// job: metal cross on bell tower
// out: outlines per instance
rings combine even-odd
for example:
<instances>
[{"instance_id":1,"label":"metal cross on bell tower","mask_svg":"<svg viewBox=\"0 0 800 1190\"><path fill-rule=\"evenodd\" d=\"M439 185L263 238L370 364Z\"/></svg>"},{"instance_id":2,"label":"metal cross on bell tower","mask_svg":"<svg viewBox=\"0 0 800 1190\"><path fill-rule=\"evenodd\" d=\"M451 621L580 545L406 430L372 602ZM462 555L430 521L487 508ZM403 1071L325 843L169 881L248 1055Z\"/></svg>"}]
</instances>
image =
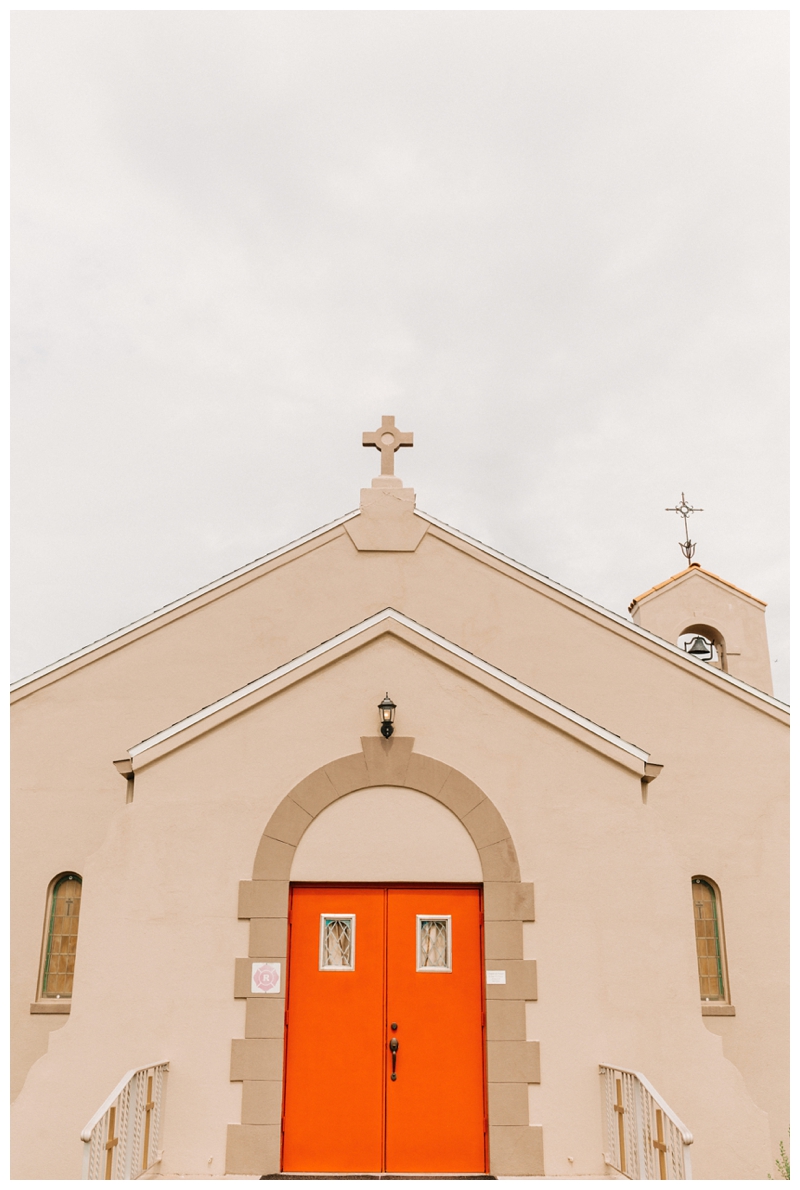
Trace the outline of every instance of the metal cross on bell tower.
<instances>
[{"instance_id":1,"label":"metal cross on bell tower","mask_svg":"<svg viewBox=\"0 0 800 1190\"><path fill-rule=\"evenodd\" d=\"M696 549L696 543L691 541L689 537L688 526L688 518L693 512L704 511L700 508L695 508L687 503L685 498L685 494L681 492L681 502L673 508L667 508L666 511L672 511L677 513L683 517L685 534L685 541L679 544L685 558L690 565Z\"/></svg>"},{"instance_id":2,"label":"metal cross on bell tower","mask_svg":"<svg viewBox=\"0 0 800 1190\"><path fill-rule=\"evenodd\" d=\"M380 429L373 432L364 432L362 436L362 446L375 446L381 453L381 476L394 476L394 454L400 447L413 446L413 433L399 431L395 426L395 417L383 415Z\"/></svg>"}]
</instances>

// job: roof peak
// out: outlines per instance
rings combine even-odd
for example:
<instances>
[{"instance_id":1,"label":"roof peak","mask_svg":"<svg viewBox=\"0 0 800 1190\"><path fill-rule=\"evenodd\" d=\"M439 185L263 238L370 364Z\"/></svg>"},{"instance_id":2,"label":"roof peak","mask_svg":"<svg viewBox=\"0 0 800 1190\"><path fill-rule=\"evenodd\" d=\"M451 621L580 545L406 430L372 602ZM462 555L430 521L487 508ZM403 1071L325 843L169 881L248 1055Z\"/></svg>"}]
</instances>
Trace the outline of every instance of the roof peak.
<instances>
[{"instance_id":1,"label":"roof peak","mask_svg":"<svg viewBox=\"0 0 800 1190\"><path fill-rule=\"evenodd\" d=\"M699 563L691 562L687 567L659 583L653 586L641 594L633 598L628 608L629 612L646 598L655 592L664 588L670 584L684 578L693 572L698 572L714 580L765 607L767 602L760 599L749 592L716 574L702 567Z\"/></svg>"}]
</instances>

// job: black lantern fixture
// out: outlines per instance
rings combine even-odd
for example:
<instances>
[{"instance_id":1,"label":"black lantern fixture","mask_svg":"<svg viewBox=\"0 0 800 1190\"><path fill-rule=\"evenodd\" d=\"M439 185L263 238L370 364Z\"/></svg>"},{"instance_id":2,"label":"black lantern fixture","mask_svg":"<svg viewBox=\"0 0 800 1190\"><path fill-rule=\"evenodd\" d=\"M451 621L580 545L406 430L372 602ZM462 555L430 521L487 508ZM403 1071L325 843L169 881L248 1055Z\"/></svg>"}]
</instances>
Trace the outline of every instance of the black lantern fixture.
<instances>
[{"instance_id":1,"label":"black lantern fixture","mask_svg":"<svg viewBox=\"0 0 800 1190\"><path fill-rule=\"evenodd\" d=\"M380 730L383 736L388 739L393 734L393 729L394 713L397 705L393 703L387 692L383 700L378 705L381 723Z\"/></svg>"}]
</instances>

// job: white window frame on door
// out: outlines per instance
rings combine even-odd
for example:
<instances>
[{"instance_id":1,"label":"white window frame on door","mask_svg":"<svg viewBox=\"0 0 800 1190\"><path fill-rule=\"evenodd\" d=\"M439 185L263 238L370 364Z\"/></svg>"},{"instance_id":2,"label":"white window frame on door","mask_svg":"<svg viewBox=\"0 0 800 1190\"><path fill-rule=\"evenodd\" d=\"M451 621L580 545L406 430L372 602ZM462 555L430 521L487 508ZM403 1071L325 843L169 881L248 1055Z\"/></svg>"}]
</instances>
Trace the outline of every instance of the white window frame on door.
<instances>
[{"instance_id":1,"label":"white window frame on door","mask_svg":"<svg viewBox=\"0 0 800 1190\"><path fill-rule=\"evenodd\" d=\"M427 914L416 914L416 971L423 973L452 973L452 916L448 914L427 913ZM422 966L421 941L422 934L421 925L423 921L445 921L447 925L446 966Z\"/></svg>"},{"instance_id":2,"label":"white window frame on door","mask_svg":"<svg viewBox=\"0 0 800 1190\"><path fill-rule=\"evenodd\" d=\"M320 915L319 969L325 972L350 972L355 970L356 953L355 949L356 937L356 915L352 912L325 912ZM326 920L342 920L349 919L350 923L350 964L346 966L333 966L324 964L326 932L325 926Z\"/></svg>"}]
</instances>

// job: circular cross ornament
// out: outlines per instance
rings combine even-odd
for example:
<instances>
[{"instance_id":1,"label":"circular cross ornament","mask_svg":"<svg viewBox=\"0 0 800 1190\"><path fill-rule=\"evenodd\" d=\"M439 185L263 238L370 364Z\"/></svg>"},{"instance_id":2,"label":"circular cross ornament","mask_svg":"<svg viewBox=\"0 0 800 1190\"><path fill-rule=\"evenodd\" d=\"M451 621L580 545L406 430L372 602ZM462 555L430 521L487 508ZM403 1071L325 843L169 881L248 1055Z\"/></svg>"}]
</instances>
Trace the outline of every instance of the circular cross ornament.
<instances>
[{"instance_id":1,"label":"circular cross ornament","mask_svg":"<svg viewBox=\"0 0 800 1190\"><path fill-rule=\"evenodd\" d=\"M381 474L394 476L394 453L402 447L413 446L413 433L400 431L396 428L394 416L383 415L380 427L373 432L364 432L362 436L362 445L375 447L381 454Z\"/></svg>"}]
</instances>

